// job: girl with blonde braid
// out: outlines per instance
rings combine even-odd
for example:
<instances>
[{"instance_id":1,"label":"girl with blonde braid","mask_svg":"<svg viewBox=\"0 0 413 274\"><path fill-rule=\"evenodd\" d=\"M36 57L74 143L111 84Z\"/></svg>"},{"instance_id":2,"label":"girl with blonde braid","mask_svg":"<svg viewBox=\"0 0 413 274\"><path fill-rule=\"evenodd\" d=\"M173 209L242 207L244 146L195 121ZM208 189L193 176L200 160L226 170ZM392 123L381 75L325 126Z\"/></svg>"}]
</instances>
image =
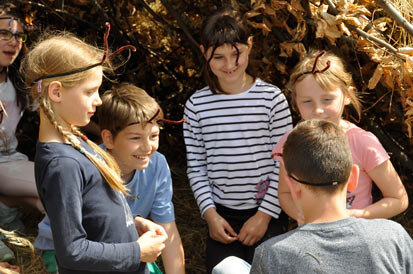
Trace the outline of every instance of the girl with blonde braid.
<instances>
[{"instance_id":1,"label":"girl with blonde braid","mask_svg":"<svg viewBox=\"0 0 413 274\"><path fill-rule=\"evenodd\" d=\"M36 183L40 198L44 205L49 218L53 236L59 273L148 273L145 262L155 261L162 251L167 236L162 227L142 218L133 219L124 195L128 193L121 180L118 166L111 156L81 133L77 127L87 125L101 102L99 91L104 71L110 68L107 51L107 32L105 36L105 51L100 50L67 33L47 34L34 47L24 60L22 67L22 72L34 98L40 105L40 118L39 141L36 148L35 165ZM137 229L144 232L138 237Z\"/></svg>"}]
</instances>

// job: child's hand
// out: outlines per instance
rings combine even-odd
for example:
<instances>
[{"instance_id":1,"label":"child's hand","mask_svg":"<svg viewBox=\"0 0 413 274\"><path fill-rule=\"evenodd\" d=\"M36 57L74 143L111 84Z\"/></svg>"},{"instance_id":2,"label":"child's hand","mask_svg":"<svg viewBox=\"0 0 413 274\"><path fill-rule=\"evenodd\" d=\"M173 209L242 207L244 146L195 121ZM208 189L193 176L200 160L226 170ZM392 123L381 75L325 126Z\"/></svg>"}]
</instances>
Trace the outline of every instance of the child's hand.
<instances>
[{"instance_id":1,"label":"child's hand","mask_svg":"<svg viewBox=\"0 0 413 274\"><path fill-rule=\"evenodd\" d=\"M262 238L267 230L270 221L272 217L269 215L258 210L255 215L249 218L243 225L241 229L239 234L238 239L241 243L248 246L252 246Z\"/></svg>"},{"instance_id":2,"label":"child's hand","mask_svg":"<svg viewBox=\"0 0 413 274\"><path fill-rule=\"evenodd\" d=\"M156 232L150 231L143 233L137 241L139 243L141 252L141 261L144 262L154 262L157 258L162 252L162 251L165 247L165 243L164 243L167 239L168 238L164 235L158 235Z\"/></svg>"},{"instance_id":3,"label":"child's hand","mask_svg":"<svg viewBox=\"0 0 413 274\"><path fill-rule=\"evenodd\" d=\"M227 221L216 212L215 208L209 208L209 209L205 211L204 215L208 225L210 237L215 240L222 243L227 244L231 243L237 240L237 235L236 233Z\"/></svg>"},{"instance_id":4,"label":"child's hand","mask_svg":"<svg viewBox=\"0 0 413 274\"><path fill-rule=\"evenodd\" d=\"M0 262L0 273L7 274L19 274L20 272L20 268L18 266L12 265L11 265L7 262Z\"/></svg>"},{"instance_id":5,"label":"child's hand","mask_svg":"<svg viewBox=\"0 0 413 274\"><path fill-rule=\"evenodd\" d=\"M135 225L139 235L141 235L145 233L146 232L151 231L158 235L164 236L167 238L169 237L163 227L149 220L139 216L136 217L135 218Z\"/></svg>"}]
</instances>

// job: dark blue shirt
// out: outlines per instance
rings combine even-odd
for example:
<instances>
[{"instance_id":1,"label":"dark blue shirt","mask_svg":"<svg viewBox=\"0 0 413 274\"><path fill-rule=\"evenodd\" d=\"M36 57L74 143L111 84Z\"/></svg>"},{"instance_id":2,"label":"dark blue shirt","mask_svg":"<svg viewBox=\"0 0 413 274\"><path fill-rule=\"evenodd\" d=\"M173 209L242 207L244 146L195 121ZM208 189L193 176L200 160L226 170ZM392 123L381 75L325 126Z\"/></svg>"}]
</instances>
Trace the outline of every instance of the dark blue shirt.
<instances>
[{"instance_id":1,"label":"dark blue shirt","mask_svg":"<svg viewBox=\"0 0 413 274\"><path fill-rule=\"evenodd\" d=\"M59 270L60 274L73 273L147 273L146 263L140 263L140 245L136 242L138 236L131 213L123 194L112 189L104 179L93 163L84 155L70 145L54 142L43 143L39 142L36 147L35 168L36 183L40 198L50 219ZM82 146L91 153L96 154L92 148L82 141Z\"/></svg>"}]
</instances>

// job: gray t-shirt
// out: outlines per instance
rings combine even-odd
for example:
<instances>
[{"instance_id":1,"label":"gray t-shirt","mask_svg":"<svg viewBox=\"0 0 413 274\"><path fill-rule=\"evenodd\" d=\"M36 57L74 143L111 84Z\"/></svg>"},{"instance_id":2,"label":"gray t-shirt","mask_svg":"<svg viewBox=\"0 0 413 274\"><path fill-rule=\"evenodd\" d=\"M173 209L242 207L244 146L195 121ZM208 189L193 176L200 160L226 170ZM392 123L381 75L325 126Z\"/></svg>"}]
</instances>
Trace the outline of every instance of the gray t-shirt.
<instances>
[{"instance_id":1,"label":"gray t-shirt","mask_svg":"<svg viewBox=\"0 0 413 274\"><path fill-rule=\"evenodd\" d=\"M351 217L346 219L333 222L305 224L296 229L268 240L256 248L250 273L364 273L413 273L413 242L411 238L401 225L393 221L382 219L367 220Z\"/></svg>"}]
</instances>

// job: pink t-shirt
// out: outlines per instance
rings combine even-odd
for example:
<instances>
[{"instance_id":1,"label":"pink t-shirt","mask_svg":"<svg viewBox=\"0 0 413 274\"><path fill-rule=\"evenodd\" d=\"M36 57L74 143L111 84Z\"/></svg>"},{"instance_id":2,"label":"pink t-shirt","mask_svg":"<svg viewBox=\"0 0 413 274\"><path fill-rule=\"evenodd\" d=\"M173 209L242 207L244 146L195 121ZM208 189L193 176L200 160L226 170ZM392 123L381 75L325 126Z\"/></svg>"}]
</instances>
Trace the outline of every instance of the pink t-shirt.
<instances>
[{"instance_id":1,"label":"pink t-shirt","mask_svg":"<svg viewBox=\"0 0 413 274\"><path fill-rule=\"evenodd\" d=\"M346 133L352 155L353 163L359 167L360 171L359 179L357 188L353 191L347 193L347 208L358 209L364 208L371 204L372 204L372 181L367 172L372 170L389 159L389 156L375 135L370 132L366 131L347 121L348 125ZM282 153L283 146L290 132L287 132L280 140L274 148L273 153ZM274 157L282 163L282 158L278 156Z\"/></svg>"}]
</instances>

